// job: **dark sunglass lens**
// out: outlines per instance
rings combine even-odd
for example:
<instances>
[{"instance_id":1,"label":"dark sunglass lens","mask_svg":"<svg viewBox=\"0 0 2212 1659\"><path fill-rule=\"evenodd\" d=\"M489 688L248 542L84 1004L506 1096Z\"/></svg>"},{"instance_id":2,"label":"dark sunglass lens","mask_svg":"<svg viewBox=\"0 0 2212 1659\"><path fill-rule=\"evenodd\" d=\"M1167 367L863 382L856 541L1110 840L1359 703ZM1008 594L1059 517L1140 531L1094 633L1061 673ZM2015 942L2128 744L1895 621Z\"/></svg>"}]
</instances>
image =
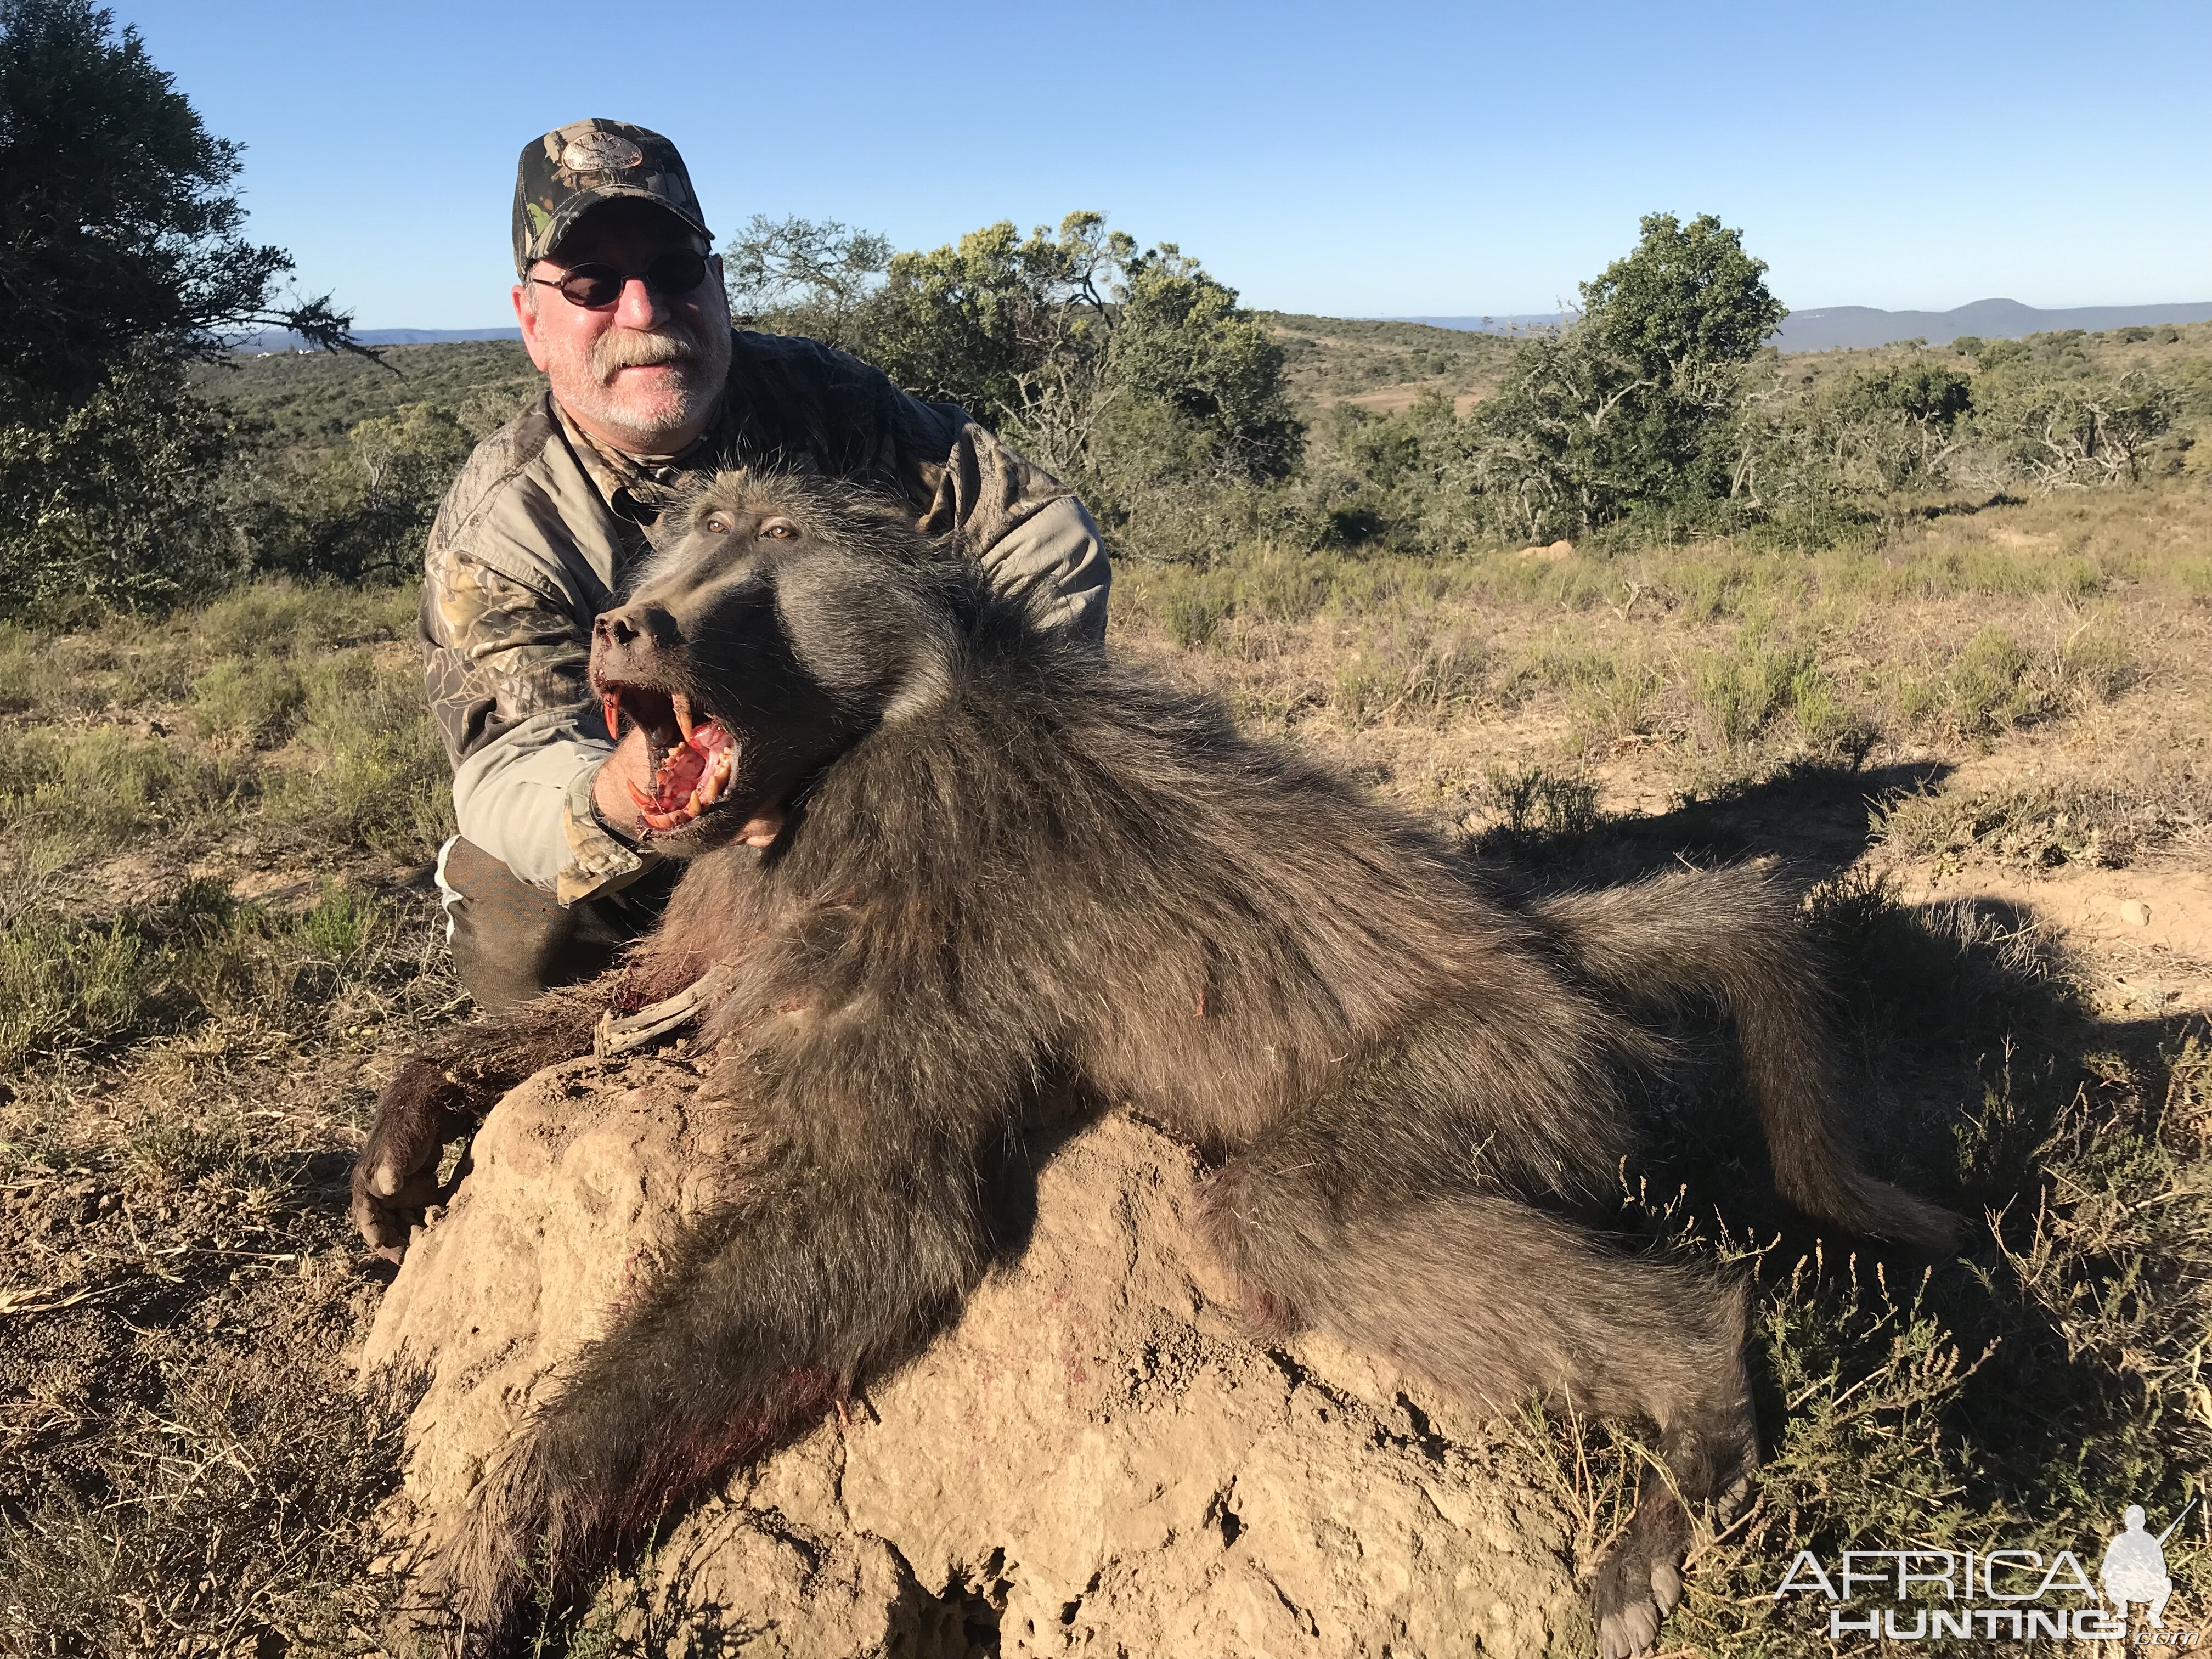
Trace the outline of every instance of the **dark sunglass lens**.
<instances>
[{"instance_id":1,"label":"dark sunglass lens","mask_svg":"<svg viewBox=\"0 0 2212 1659\"><path fill-rule=\"evenodd\" d=\"M695 250L666 252L653 259L645 274L649 287L661 295L673 296L689 294L699 286L707 273L707 260Z\"/></svg>"},{"instance_id":2,"label":"dark sunglass lens","mask_svg":"<svg viewBox=\"0 0 2212 1659\"><path fill-rule=\"evenodd\" d=\"M593 264L572 267L561 280L558 287L571 303L585 308L602 308L617 301L625 282L623 275L607 265Z\"/></svg>"}]
</instances>

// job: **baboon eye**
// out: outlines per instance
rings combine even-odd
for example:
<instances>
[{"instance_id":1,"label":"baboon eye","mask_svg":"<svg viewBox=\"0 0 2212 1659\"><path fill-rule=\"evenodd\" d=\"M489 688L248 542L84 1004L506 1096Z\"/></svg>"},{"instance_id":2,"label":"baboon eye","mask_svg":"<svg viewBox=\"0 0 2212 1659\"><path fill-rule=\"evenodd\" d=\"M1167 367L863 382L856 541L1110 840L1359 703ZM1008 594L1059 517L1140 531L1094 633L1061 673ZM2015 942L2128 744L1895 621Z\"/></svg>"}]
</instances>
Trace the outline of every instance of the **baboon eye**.
<instances>
[{"instance_id":1,"label":"baboon eye","mask_svg":"<svg viewBox=\"0 0 2212 1659\"><path fill-rule=\"evenodd\" d=\"M785 520L773 519L763 522L757 533L761 538L789 539L797 538L799 532L795 526Z\"/></svg>"},{"instance_id":2,"label":"baboon eye","mask_svg":"<svg viewBox=\"0 0 2212 1659\"><path fill-rule=\"evenodd\" d=\"M703 528L707 532L717 535L725 535L730 533L732 527L729 520L720 514L709 515L704 522Z\"/></svg>"}]
</instances>

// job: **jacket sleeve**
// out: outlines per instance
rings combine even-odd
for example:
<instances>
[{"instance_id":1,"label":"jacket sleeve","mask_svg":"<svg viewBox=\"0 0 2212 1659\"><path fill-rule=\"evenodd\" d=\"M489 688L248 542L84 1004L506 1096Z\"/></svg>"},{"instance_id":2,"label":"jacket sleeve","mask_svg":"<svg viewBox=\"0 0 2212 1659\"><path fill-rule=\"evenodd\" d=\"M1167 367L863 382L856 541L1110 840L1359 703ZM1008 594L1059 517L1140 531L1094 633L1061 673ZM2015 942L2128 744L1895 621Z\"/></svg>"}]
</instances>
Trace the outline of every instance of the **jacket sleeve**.
<instances>
[{"instance_id":1,"label":"jacket sleeve","mask_svg":"<svg viewBox=\"0 0 2212 1659\"><path fill-rule=\"evenodd\" d=\"M1001 592L1024 599L1042 623L1099 643L1104 639L1111 572L1097 526L1081 502L1051 475L1018 454L956 406L908 400L933 417L938 434L950 434L941 460L914 467L915 480L930 493L920 526L933 536L952 532Z\"/></svg>"},{"instance_id":2,"label":"jacket sleeve","mask_svg":"<svg viewBox=\"0 0 2212 1659\"><path fill-rule=\"evenodd\" d=\"M428 703L453 771L453 794L459 833L527 883L556 894L563 903L625 884L656 861L608 831L590 808L590 778L612 749L587 680L591 618L605 605L605 582L593 572L591 538L608 533L586 497L587 480L519 482L509 432L482 445L449 493L428 540L421 616ZM596 556L605 563L615 550L599 546Z\"/></svg>"},{"instance_id":3,"label":"jacket sleeve","mask_svg":"<svg viewBox=\"0 0 2212 1659\"><path fill-rule=\"evenodd\" d=\"M422 614L430 706L453 767L453 796L459 833L527 883L557 894L564 902L624 884L651 861L605 829L590 808L591 775L612 750L587 684L588 634L566 609L448 544L428 562Z\"/></svg>"}]
</instances>

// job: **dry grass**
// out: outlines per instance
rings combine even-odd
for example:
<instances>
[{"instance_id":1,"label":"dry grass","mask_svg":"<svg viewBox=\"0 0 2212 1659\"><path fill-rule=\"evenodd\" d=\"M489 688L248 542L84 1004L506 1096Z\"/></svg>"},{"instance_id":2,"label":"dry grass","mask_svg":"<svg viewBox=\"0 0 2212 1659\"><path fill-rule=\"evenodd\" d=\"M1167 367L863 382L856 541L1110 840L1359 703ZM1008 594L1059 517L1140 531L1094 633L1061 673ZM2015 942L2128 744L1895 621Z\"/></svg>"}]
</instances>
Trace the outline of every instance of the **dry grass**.
<instances>
[{"instance_id":1,"label":"dry grass","mask_svg":"<svg viewBox=\"0 0 2212 1659\"><path fill-rule=\"evenodd\" d=\"M372 1644L385 1593L368 1573L372 1508L394 1477L397 1417L354 1396L344 1358L377 1294L343 1219L346 1171L374 1091L365 1065L413 1020L448 1017L458 1005L422 875L447 812L443 762L428 731L410 649L411 596L259 587L163 624L121 620L97 632L61 637L0 632L0 850L18 872L0 905L0 1651L62 1655L353 1652Z\"/></svg>"},{"instance_id":2,"label":"dry grass","mask_svg":"<svg viewBox=\"0 0 2212 1659\"><path fill-rule=\"evenodd\" d=\"M348 1395L339 1356L380 1293L343 1224L344 1177L381 1064L412 1027L458 1012L423 866L448 821L444 767L420 710L411 596L264 586L185 617L62 637L0 629L0 851L19 872L0 910L0 1649L52 1654L334 1652L368 1644L382 1601L367 1518L392 1478L392 1419ZM1841 545L1801 549L1751 538L1663 547L1591 546L1555 560L1501 549L1452 562L1249 545L1201 566L1124 566L1114 600L1120 642L1226 697L1247 726L1321 750L1410 808L1564 880L1618 874L1622 858L1779 850L1844 872L1869 845L1919 872L2198 858L2212 796L2212 499L2194 475L2150 489L1890 520ZM2212 1419L2193 1358L2209 1334L2203 1239L2212 1233L2206 1034L2182 1018L2100 1025L2034 926L1966 904L1911 911L1860 874L1838 874L1820 907L1854 965L1858 1031L1891 1170L1989 1222L1968 1261L1935 1267L1838 1255L1747 1200L1747 1137L1683 1129L1660 1180L1626 1196L1622 1216L1662 1247L1733 1261L1761 1283L1756 1357L1771 1461L1752 1516L1703 1550L1672 1639L1728 1656L1802 1651L1802 1626L1766 1595L1790 1550L1869 1540L2101 1539L2122 1493L2170 1514L2203 1484ZM1641 1451L1573 1423L1525 1428L1524 1449L1593 1552L1618 1518ZM2207 1534L2172 1547L2191 1607L2203 1607Z\"/></svg>"}]
</instances>

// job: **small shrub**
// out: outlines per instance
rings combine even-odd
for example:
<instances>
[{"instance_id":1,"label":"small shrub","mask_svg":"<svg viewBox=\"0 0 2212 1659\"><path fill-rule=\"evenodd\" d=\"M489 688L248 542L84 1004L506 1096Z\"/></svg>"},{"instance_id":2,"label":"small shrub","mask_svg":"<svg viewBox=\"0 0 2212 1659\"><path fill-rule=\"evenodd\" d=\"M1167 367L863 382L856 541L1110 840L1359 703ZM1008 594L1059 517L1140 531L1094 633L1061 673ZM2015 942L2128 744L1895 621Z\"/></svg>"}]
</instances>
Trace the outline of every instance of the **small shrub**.
<instances>
[{"instance_id":1,"label":"small shrub","mask_svg":"<svg viewBox=\"0 0 2212 1659\"><path fill-rule=\"evenodd\" d=\"M267 792L270 810L280 820L398 859L426 860L453 828L450 775L422 700L419 676L409 670L379 670L367 650L355 649L317 667L308 677L304 713L293 744L308 764L285 768L270 781Z\"/></svg>"},{"instance_id":2,"label":"small shrub","mask_svg":"<svg viewBox=\"0 0 2212 1659\"><path fill-rule=\"evenodd\" d=\"M1573 836L1587 832L1599 823L1595 786L1587 780L1554 773L1539 765L1519 768L1492 767L1486 775L1486 794L1504 834L1510 837Z\"/></svg>"},{"instance_id":3,"label":"small shrub","mask_svg":"<svg viewBox=\"0 0 2212 1659\"><path fill-rule=\"evenodd\" d=\"M411 635L415 626L420 591L414 587L304 586L281 580L264 580L227 593L204 607L191 619L194 641L210 655L258 656L276 650L297 653Z\"/></svg>"},{"instance_id":4,"label":"small shrub","mask_svg":"<svg viewBox=\"0 0 2212 1659\"><path fill-rule=\"evenodd\" d=\"M148 958L155 953L135 923L120 917L100 928L41 911L0 920L0 1074L11 1073L29 1057L95 1048L132 1028L138 1018L146 997Z\"/></svg>"},{"instance_id":5,"label":"small shrub","mask_svg":"<svg viewBox=\"0 0 2212 1659\"><path fill-rule=\"evenodd\" d=\"M72 730L40 727L0 735L0 830L25 829L64 854L105 851L155 829L173 828L233 803L245 785L236 768L206 759L167 740L143 738L111 725Z\"/></svg>"},{"instance_id":6,"label":"small shrub","mask_svg":"<svg viewBox=\"0 0 2212 1659\"><path fill-rule=\"evenodd\" d=\"M1690 679L1691 696L1705 715L1721 747L1733 749L1755 741L1778 714L1796 709L1802 699L1807 715L1825 726L1838 715L1832 692L1808 649L1774 650L1748 638L1731 652L1704 652L1692 659Z\"/></svg>"},{"instance_id":7,"label":"small shrub","mask_svg":"<svg viewBox=\"0 0 2212 1659\"><path fill-rule=\"evenodd\" d=\"M1229 611L1229 597L1210 584L1203 582L1169 595L1165 606L1165 617L1168 631L1177 646L1187 650L1200 647L1210 642Z\"/></svg>"},{"instance_id":8,"label":"small shrub","mask_svg":"<svg viewBox=\"0 0 2212 1659\"><path fill-rule=\"evenodd\" d=\"M295 920L295 927L300 939L319 957L341 964L364 956L375 941L382 923L382 909L374 896L337 878L325 878L318 902Z\"/></svg>"},{"instance_id":9,"label":"small shrub","mask_svg":"<svg viewBox=\"0 0 2212 1659\"><path fill-rule=\"evenodd\" d=\"M2077 629L2065 642L2059 652L2060 684L2087 701L2106 702L2132 682L2136 674L2133 655L2123 635L2114 627L2101 623L2088 623Z\"/></svg>"},{"instance_id":10,"label":"small shrub","mask_svg":"<svg viewBox=\"0 0 2212 1659\"><path fill-rule=\"evenodd\" d=\"M1474 698L1481 690L1487 653L1481 641L1455 634L1438 637L1421 623L1361 650L1351 659L1340 665L1328 701L1333 710L1354 725L1378 723L1406 717L1437 719Z\"/></svg>"},{"instance_id":11,"label":"small shrub","mask_svg":"<svg viewBox=\"0 0 2212 1659\"><path fill-rule=\"evenodd\" d=\"M1659 665L1637 653L1625 653L1601 659L1595 671L1572 685L1566 696L1576 726L1608 741L1648 732L1655 723L1666 679Z\"/></svg>"},{"instance_id":12,"label":"small shrub","mask_svg":"<svg viewBox=\"0 0 2212 1659\"><path fill-rule=\"evenodd\" d=\"M1948 678L1950 713L1960 730L1968 735L1987 734L2011 727L2036 710L2039 701L2035 688L2028 682L2033 657L2009 631L1993 623L1977 633L1954 659Z\"/></svg>"},{"instance_id":13,"label":"small shrub","mask_svg":"<svg viewBox=\"0 0 2212 1659\"><path fill-rule=\"evenodd\" d=\"M2114 789L2069 785L2009 791L1923 791L1893 795L1876 808L1872 826L1874 838L1910 854L1935 858L1939 872L1957 870L1972 859L2041 869L2072 863L2093 866L2118 867L2183 836L2197 824L2196 815L2172 801L2138 797Z\"/></svg>"},{"instance_id":14,"label":"small shrub","mask_svg":"<svg viewBox=\"0 0 2212 1659\"><path fill-rule=\"evenodd\" d=\"M233 656L222 658L193 683L191 697L193 722L200 736L234 745L258 746L278 736L306 701L306 687L298 672L288 659L264 657L247 659Z\"/></svg>"}]
</instances>

